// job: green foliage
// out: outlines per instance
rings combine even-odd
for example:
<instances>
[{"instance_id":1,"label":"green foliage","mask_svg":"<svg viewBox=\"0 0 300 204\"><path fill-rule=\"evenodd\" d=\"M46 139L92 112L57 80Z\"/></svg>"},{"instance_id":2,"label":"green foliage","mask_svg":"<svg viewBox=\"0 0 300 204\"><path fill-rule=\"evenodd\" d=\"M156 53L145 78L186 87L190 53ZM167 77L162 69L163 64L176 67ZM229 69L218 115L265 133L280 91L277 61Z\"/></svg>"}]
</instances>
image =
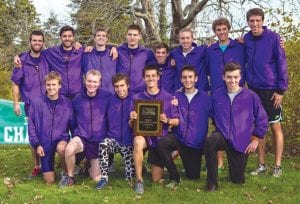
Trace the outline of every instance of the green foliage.
<instances>
[{"instance_id":1,"label":"green foliage","mask_svg":"<svg viewBox=\"0 0 300 204\"><path fill-rule=\"evenodd\" d=\"M0 70L0 79L3 79L1 80L0 81L0 98L8 99L12 99L12 88L10 80L11 72L11 71L4 70Z\"/></svg>"},{"instance_id":2,"label":"green foliage","mask_svg":"<svg viewBox=\"0 0 300 204\"><path fill-rule=\"evenodd\" d=\"M38 16L35 10L35 8L30 0L4 0L0 2L0 23L1 27L0 32L0 62L1 60L0 69L0 98L11 99L11 91L10 74L12 70L13 66L13 56L22 51L28 49L28 41L30 32L34 29L38 28Z\"/></svg>"},{"instance_id":3,"label":"green foliage","mask_svg":"<svg viewBox=\"0 0 300 204\"><path fill-rule=\"evenodd\" d=\"M299 66L300 62L299 52L300 48L300 33L299 33L291 39L291 40L287 42L286 51L288 64L289 82L289 87L284 97L284 121L283 125L285 133L291 143L294 139L299 141L300 137L300 121L299 117L300 113L300 103L299 105L300 97L300 70Z\"/></svg>"},{"instance_id":4,"label":"green foliage","mask_svg":"<svg viewBox=\"0 0 300 204\"><path fill-rule=\"evenodd\" d=\"M159 24L160 30L159 32L162 42L168 43L169 41L168 37L167 39L167 34L168 24L166 10L166 4L167 4L166 0L162 0L160 1L159 14Z\"/></svg>"},{"instance_id":5,"label":"green foliage","mask_svg":"<svg viewBox=\"0 0 300 204\"><path fill-rule=\"evenodd\" d=\"M52 12L51 11L50 16L47 20L43 25L43 30L45 37L45 47L51 47L57 45L60 41L59 35L58 32L60 28L61 27L59 22L57 18L57 15Z\"/></svg>"},{"instance_id":6,"label":"green foliage","mask_svg":"<svg viewBox=\"0 0 300 204\"><path fill-rule=\"evenodd\" d=\"M77 30L79 34L79 40L84 44L93 44L93 33L98 27L103 26L110 29L109 41L114 43L121 44L124 40L127 25L131 24L133 22L131 18L127 15L119 11L118 7L119 8L127 6L131 2L128 0L112 0L114 1L97 0L92 2L87 0L77 1L79 0L72 0L71 4L74 9L78 9L76 13L72 14L72 16L77 24Z\"/></svg>"},{"instance_id":7,"label":"green foliage","mask_svg":"<svg viewBox=\"0 0 300 204\"><path fill-rule=\"evenodd\" d=\"M299 105L300 97L300 70L299 66L300 62L299 52L300 48L300 34L299 30L300 26L300 23L293 20L293 13L289 12L282 11L281 9L269 10L270 13L275 12L279 17L277 21L271 23L272 28L276 30L286 42L286 48L285 48L288 66L288 71L289 85L288 90L285 94L283 99L284 121L282 124L287 143L299 143L300 139L300 121L299 117L300 113L300 103Z\"/></svg>"},{"instance_id":8,"label":"green foliage","mask_svg":"<svg viewBox=\"0 0 300 204\"><path fill-rule=\"evenodd\" d=\"M131 203L135 202L144 203L173 203L171 204L181 203L242 203L299 203L300 199L299 188L298 182L300 178L300 161L299 157L294 157L283 159L283 174L281 178L272 178L270 168L266 175L262 175L255 177L249 175L249 173L256 165L256 156L250 156L246 172L246 183L242 185L235 185L228 181L227 177L228 173L228 167L225 162L225 172L219 175L219 191L213 193L209 193L204 190L206 182L206 175L205 171L201 171L201 177L199 181L191 181L187 180L181 171L182 183L178 188L173 190L165 188L163 184L155 184L151 182L150 173L144 174L145 184L145 194L141 196L136 195L124 179L120 156L116 155L117 172L113 174L109 177L109 186L101 191L95 191L95 183L85 176L75 176L77 182L74 187L61 189L57 188L57 182L53 185L46 185L41 176L32 180L27 178L32 168L30 152L26 145L21 146L5 145L0 145L0 179L3 183L0 186L0 203L82 203ZM180 171L182 168L181 161L177 158L176 162ZM267 155L269 162L274 159ZM58 175L60 169L56 168ZM168 179L167 173L164 179Z\"/></svg>"}]
</instances>

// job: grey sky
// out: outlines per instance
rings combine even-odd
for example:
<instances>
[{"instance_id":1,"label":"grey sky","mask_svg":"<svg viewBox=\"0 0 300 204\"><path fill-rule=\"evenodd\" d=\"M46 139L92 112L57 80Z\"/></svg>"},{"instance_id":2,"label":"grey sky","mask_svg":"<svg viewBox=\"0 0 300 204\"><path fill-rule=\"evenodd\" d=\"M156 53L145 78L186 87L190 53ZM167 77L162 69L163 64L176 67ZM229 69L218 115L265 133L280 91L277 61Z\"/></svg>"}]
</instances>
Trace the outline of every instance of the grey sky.
<instances>
[{"instance_id":1,"label":"grey sky","mask_svg":"<svg viewBox=\"0 0 300 204\"><path fill-rule=\"evenodd\" d=\"M53 12L58 16L58 20L62 23L68 24L69 22L70 24L70 15L71 9L66 5L70 4L70 1L68 0L32 0L33 4L36 8L37 12L41 15L40 18L41 22L45 22L48 18L50 15L51 10Z\"/></svg>"}]
</instances>

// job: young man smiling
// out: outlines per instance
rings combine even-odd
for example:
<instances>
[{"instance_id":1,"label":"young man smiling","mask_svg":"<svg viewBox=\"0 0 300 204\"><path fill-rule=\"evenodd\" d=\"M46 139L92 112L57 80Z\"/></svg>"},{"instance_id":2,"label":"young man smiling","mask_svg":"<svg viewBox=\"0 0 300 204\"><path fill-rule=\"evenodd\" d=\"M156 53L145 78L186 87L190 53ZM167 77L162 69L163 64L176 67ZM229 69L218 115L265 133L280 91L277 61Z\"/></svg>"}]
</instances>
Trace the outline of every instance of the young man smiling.
<instances>
[{"instance_id":1,"label":"young man smiling","mask_svg":"<svg viewBox=\"0 0 300 204\"><path fill-rule=\"evenodd\" d=\"M198 45L192 41L194 41L193 32L192 30L188 28L183 28L179 33L179 40L180 46L172 50L170 53L171 58L175 60L176 67L175 84L175 90L177 90L182 87L182 83L180 82L181 76L181 71L183 66L186 65L192 65L195 67L197 74L198 80L196 84L196 87L201 90L208 91L209 86L208 85L208 80L206 71L204 65L205 61L205 57L207 46L205 45L196 46Z\"/></svg>"},{"instance_id":2,"label":"young man smiling","mask_svg":"<svg viewBox=\"0 0 300 204\"><path fill-rule=\"evenodd\" d=\"M248 11L246 16L248 25L251 30L245 35L244 39L246 48L247 58L246 80L249 88L256 92L260 98L263 105L268 115L269 122L272 132L274 144L275 159L274 163L273 172L273 177L280 177L282 173L281 164L284 142L284 137L280 123L282 120L282 107L283 93L287 90L288 86L287 64L284 50L280 46L280 36L263 25L264 21L264 12L258 8L253 8ZM265 139L261 139L259 142L258 154L259 166L250 174L255 175L265 172L267 168L265 164Z\"/></svg>"},{"instance_id":3,"label":"young man smiling","mask_svg":"<svg viewBox=\"0 0 300 204\"><path fill-rule=\"evenodd\" d=\"M86 74L89 70L94 69L98 70L101 73L102 77L101 85L101 89L106 90L112 93L114 93L114 89L112 83L111 84L112 75L113 77L116 73L117 60L113 60L112 56L110 56L111 48L107 46L108 38L109 40L108 35L109 35L108 30L103 27L100 27L95 31L94 36L94 42L95 46L93 50L90 52L86 52L83 54L82 63L83 73Z\"/></svg>"},{"instance_id":4,"label":"young man smiling","mask_svg":"<svg viewBox=\"0 0 300 204\"><path fill-rule=\"evenodd\" d=\"M241 73L242 77L240 81L240 86L243 86L245 79L244 74L245 62L246 64L245 46L239 43L235 40L229 39L229 34L231 27L230 22L225 18L222 17L215 20L212 25L213 30L218 39L218 41L212 44L207 50L205 64L206 69L209 76L210 90L211 94L216 90L221 87L225 87L225 84L222 78L223 72L224 67L226 63L234 61L239 63L241 66ZM224 170L223 158L223 153L221 150L218 154L218 169L220 173Z\"/></svg>"},{"instance_id":5,"label":"young man smiling","mask_svg":"<svg viewBox=\"0 0 300 204\"><path fill-rule=\"evenodd\" d=\"M160 114L160 122L162 122L163 127L162 134L157 136L147 136L135 135L134 140L134 150L133 155L137 181L135 185L135 192L140 194L144 194L144 186L142 174L142 166L144 158L144 154L143 150L149 147L148 161L152 166L152 180L156 182L160 181L162 177L164 164L162 159L157 150L157 144L159 140L167 135L168 133L169 126L177 126L179 122L178 117L178 111L176 107L171 104L173 97L162 89L158 89L158 82L160 78L159 69L153 65L148 66L144 67L142 74L144 82L146 85L146 89L143 91L134 95L133 100L141 99L144 100L158 100L163 101L162 114ZM138 119L138 116L135 110L133 110L133 105L132 103L131 108L129 124L132 128L134 120Z\"/></svg>"},{"instance_id":6,"label":"young man smiling","mask_svg":"<svg viewBox=\"0 0 300 204\"><path fill-rule=\"evenodd\" d=\"M247 164L248 154L255 152L258 145L258 139L263 138L267 131L268 126L267 121L267 116L257 95L252 91L239 86L239 82L241 79L241 68L239 64L234 62L231 62L225 65L223 73L223 79L226 85L226 88L222 87L216 90L213 95L212 98L214 113L213 119L215 123L217 131L214 132L206 139L205 154L207 169L207 191L215 191L218 187L217 174L218 176L217 161L217 151L222 150L226 151L229 167L229 177L232 182L237 184L241 184L245 182L244 172Z\"/></svg>"},{"instance_id":7,"label":"young man smiling","mask_svg":"<svg viewBox=\"0 0 300 204\"><path fill-rule=\"evenodd\" d=\"M70 101L58 93L61 87L61 78L58 73L51 71L45 78L46 94L34 100L30 106L29 111L29 138L31 146L36 149L37 154L41 157L41 166L44 179L48 185L55 181L54 164L55 152L57 152L61 158L64 171L66 170L64 159L65 157L65 150L69 136L69 130L72 119L72 107Z\"/></svg>"},{"instance_id":8,"label":"young man smiling","mask_svg":"<svg viewBox=\"0 0 300 204\"><path fill-rule=\"evenodd\" d=\"M28 116L31 101L38 98L45 93L44 78L49 71L49 67L45 57L41 53L43 48L44 42L44 35L40 30L35 30L31 32L29 41L30 45L30 51L23 54L20 58L22 64L22 68L15 68L12 75L11 79L13 83L14 112L18 116L22 115L19 103L19 97L21 93L22 100L25 104L25 115ZM40 172L40 159L36 153L36 149L31 148L32 156L34 163L34 168L30 176L37 176Z\"/></svg>"},{"instance_id":9,"label":"young man smiling","mask_svg":"<svg viewBox=\"0 0 300 204\"><path fill-rule=\"evenodd\" d=\"M129 81L127 76L119 73L112 77L112 81L113 87L114 85L115 95L111 99L109 105L107 113L108 121L108 128L107 137L99 145L99 155L101 175L101 179L98 183L96 187L97 189L101 189L105 187L108 181L109 155L110 154L120 153L122 157L124 165L125 175L125 179L131 183L134 176L135 176L135 172L133 160L133 135L132 128L130 128L128 122L128 118L129 108L132 101L132 94L128 92L129 86Z\"/></svg>"},{"instance_id":10,"label":"young man smiling","mask_svg":"<svg viewBox=\"0 0 300 204\"><path fill-rule=\"evenodd\" d=\"M191 65L186 65L182 68L181 75L181 82L184 88L174 94L175 98L178 100L176 105L178 106L179 112L179 124L174 131L174 135L169 134L158 141L157 147L159 155L162 159L163 163L169 171L170 177L170 183L166 186L174 189L180 182L180 178L172 157L172 151L178 150L185 170L185 174L188 179L199 179L200 177L201 161L206 137L208 129L208 120L211 115L212 117L212 105L211 100L207 93L195 87L198 79L196 69Z\"/></svg>"},{"instance_id":11,"label":"young man smiling","mask_svg":"<svg viewBox=\"0 0 300 204\"><path fill-rule=\"evenodd\" d=\"M143 46L139 45L139 42L142 38L141 28L137 25L133 24L128 26L126 36L126 43L125 43L118 47L118 52L119 56L118 59L117 72L125 74L128 76L130 83L129 91L137 93L141 91L145 88L142 76L142 71L145 66L154 63L154 57L153 53L150 49Z\"/></svg>"},{"instance_id":12,"label":"young man smiling","mask_svg":"<svg viewBox=\"0 0 300 204\"><path fill-rule=\"evenodd\" d=\"M169 56L169 46L165 43L157 43L154 47L154 54L157 68L158 66L160 70L160 74L159 87L161 89L163 89L169 93L172 94L174 93L175 89L174 85L175 81L174 76L175 78L175 71L176 71L175 67L171 65L171 60Z\"/></svg>"},{"instance_id":13,"label":"young man smiling","mask_svg":"<svg viewBox=\"0 0 300 204\"><path fill-rule=\"evenodd\" d=\"M72 100L73 105L75 125L75 129L73 133L73 137L68 144L65 151L65 156L68 173L60 182L60 187L71 186L74 184L74 176L75 154L82 152L84 152L87 159L90 160L91 167L89 171L91 178L97 182L100 180L100 173L98 157L99 142L103 141L107 132L107 110L111 93L101 89L99 89L101 78L100 72L96 70L91 70L87 72L85 82L85 89Z\"/></svg>"}]
</instances>

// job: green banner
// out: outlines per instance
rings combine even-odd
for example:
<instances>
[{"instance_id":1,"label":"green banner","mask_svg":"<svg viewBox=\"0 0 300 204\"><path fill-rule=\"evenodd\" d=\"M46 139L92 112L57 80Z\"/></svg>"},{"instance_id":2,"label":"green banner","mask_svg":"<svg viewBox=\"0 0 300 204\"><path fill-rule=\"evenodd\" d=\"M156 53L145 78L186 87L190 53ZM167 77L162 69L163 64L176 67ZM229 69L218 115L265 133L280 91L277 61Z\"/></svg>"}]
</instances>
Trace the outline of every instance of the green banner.
<instances>
[{"instance_id":1,"label":"green banner","mask_svg":"<svg viewBox=\"0 0 300 204\"><path fill-rule=\"evenodd\" d=\"M25 114L24 109L24 103L20 103L21 108L22 112L21 116L16 116L14 112L13 103L13 102L8 100L0 99L0 144L28 144L29 142L28 133L27 128L28 130L28 125Z\"/></svg>"}]
</instances>

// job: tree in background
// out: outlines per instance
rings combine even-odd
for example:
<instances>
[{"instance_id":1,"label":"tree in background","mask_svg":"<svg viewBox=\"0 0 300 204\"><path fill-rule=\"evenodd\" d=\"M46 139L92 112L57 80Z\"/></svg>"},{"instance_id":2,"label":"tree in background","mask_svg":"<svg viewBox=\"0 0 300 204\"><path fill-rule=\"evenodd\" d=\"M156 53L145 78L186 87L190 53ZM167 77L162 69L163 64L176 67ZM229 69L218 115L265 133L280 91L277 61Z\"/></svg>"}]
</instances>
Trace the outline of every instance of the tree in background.
<instances>
[{"instance_id":1,"label":"tree in background","mask_svg":"<svg viewBox=\"0 0 300 204\"><path fill-rule=\"evenodd\" d=\"M2 0L0 3L0 23L1 27L0 32L0 59L1 63L0 76L0 91L1 89L0 96L2 98L11 98L11 89L10 76L13 66L12 59L13 61L13 56L21 51L28 49L28 40L30 32L34 29L38 28L38 22L39 24L38 16L35 9L30 0Z\"/></svg>"},{"instance_id":2,"label":"tree in background","mask_svg":"<svg viewBox=\"0 0 300 204\"><path fill-rule=\"evenodd\" d=\"M102 26L110 28L110 33L109 37L111 42L120 44L125 40L124 35L126 31L126 25L130 24L134 21L132 17L123 12L116 12L114 8L119 8L124 5L128 6L130 1L128 0L114 0L110 1L104 0L96 0L92 1L86 0L71 0L71 6L76 12L71 15L77 26L78 36L78 40L84 44L93 44L93 34L97 27Z\"/></svg>"},{"instance_id":3,"label":"tree in background","mask_svg":"<svg viewBox=\"0 0 300 204\"><path fill-rule=\"evenodd\" d=\"M94 30L98 22L103 25L108 26L113 30L118 32L112 32L113 42L119 43L124 40L124 28L133 22L139 24L143 29L144 36L143 37L145 44L149 45L159 41L167 42L172 46L178 43L178 34L181 29L187 27L192 27L196 34L203 36L200 40L205 41L205 38L212 38L211 25L213 20L220 16L227 16L233 23L233 31L241 33L245 32L246 24L245 16L246 10L252 6L260 7L265 9L271 7L271 1L265 0L250 0L248 1L240 0L155 0L151 1L147 0L113 0L109 1L105 0L71 0L71 5L75 13L73 14L74 20L77 25L79 33L81 33L81 39L85 42L90 41L92 30Z\"/></svg>"},{"instance_id":4,"label":"tree in background","mask_svg":"<svg viewBox=\"0 0 300 204\"><path fill-rule=\"evenodd\" d=\"M61 27L61 25L57 18L57 15L53 13L55 12L50 12L50 16L49 17L45 23L43 23L43 29L45 37L45 47L51 47L56 45L60 43L59 33L58 33Z\"/></svg>"}]
</instances>

